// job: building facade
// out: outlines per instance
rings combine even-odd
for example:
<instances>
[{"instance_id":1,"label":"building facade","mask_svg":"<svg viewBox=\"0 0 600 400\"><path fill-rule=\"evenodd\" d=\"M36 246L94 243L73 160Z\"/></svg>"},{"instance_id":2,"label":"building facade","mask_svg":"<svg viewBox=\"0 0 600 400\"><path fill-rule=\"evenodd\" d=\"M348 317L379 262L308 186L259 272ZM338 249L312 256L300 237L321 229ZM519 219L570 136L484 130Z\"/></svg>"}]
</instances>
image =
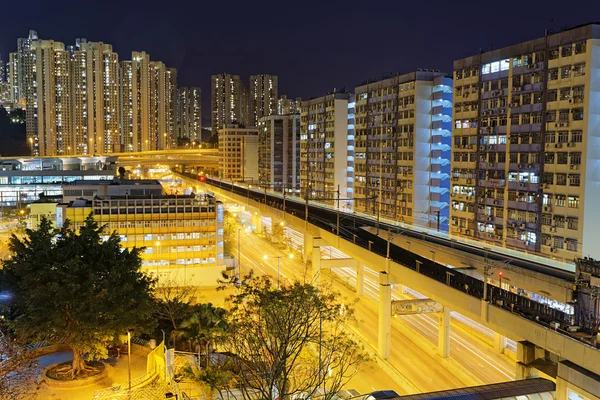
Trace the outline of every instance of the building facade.
<instances>
[{"instance_id":1,"label":"building facade","mask_svg":"<svg viewBox=\"0 0 600 400\"><path fill-rule=\"evenodd\" d=\"M258 130L254 127L245 128L238 125L229 125L218 131L219 163L219 175L221 179L231 181L254 181L258 182L259 177L258 168Z\"/></svg>"},{"instance_id":2,"label":"building facade","mask_svg":"<svg viewBox=\"0 0 600 400\"><path fill-rule=\"evenodd\" d=\"M67 155L72 144L72 137L70 59L70 54L66 51L63 43L47 40L36 40L31 42L31 49L30 54L32 65L32 78L31 87L27 86L26 111L26 135L33 154L42 156Z\"/></svg>"},{"instance_id":3,"label":"building facade","mask_svg":"<svg viewBox=\"0 0 600 400\"><path fill-rule=\"evenodd\" d=\"M282 116L275 115L261 118L258 127L258 179L260 184L268 185L276 190L290 189L295 190L300 188L300 115L288 115Z\"/></svg>"},{"instance_id":4,"label":"building facade","mask_svg":"<svg viewBox=\"0 0 600 400\"><path fill-rule=\"evenodd\" d=\"M247 110L247 95L245 86L241 81L239 75L221 74L211 76L211 125L214 132L218 131L227 125L234 124L246 124Z\"/></svg>"},{"instance_id":5,"label":"building facade","mask_svg":"<svg viewBox=\"0 0 600 400\"><path fill-rule=\"evenodd\" d=\"M112 181L117 174L116 157L109 156L85 157L35 158L29 158L1 159L0 164L0 206L17 207L48 197L62 196L62 190L63 184L78 181Z\"/></svg>"},{"instance_id":6,"label":"building facade","mask_svg":"<svg viewBox=\"0 0 600 400\"><path fill-rule=\"evenodd\" d=\"M91 212L97 223L108 226L105 235L114 230L120 237L122 246L129 249L145 247L142 256L142 270L158 278L159 285L172 286L215 286L223 271L223 205L210 195L170 196L161 194L161 185L157 182L140 181L132 182L125 181L116 185L93 185L85 184L81 189L77 183L65 187L65 195L72 191L83 194L78 199L57 205L56 220L59 227L69 218L74 229L80 227ZM85 192L110 192L109 195L84 196Z\"/></svg>"},{"instance_id":7,"label":"building facade","mask_svg":"<svg viewBox=\"0 0 600 400\"><path fill-rule=\"evenodd\" d=\"M177 107L178 117L178 128L179 130L178 137L186 140L191 143L195 141L200 142L202 138L202 111L201 113L202 107L201 89L198 87L181 87L178 92L178 103Z\"/></svg>"},{"instance_id":8,"label":"building facade","mask_svg":"<svg viewBox=\"0 0 600 400\"><path fill-rule=\"evenodd\" d=\"M355 126L354 179L355 209L360 211L417 225L447 230L449 207L452 100L452 80L449 75L434 71L422 70L359 86L355 89L356 103Z\"/></svg>"},{"instance_id":9,"label":"building facade","mask_svg":"<svg viewBox=\"0 0 600 400\"><path fill-rule=\"evenodd\" d=\"M521 250L541 253L555 258L571 260L582 255L600 258L600 252L594 248L593 238L597 236L600 216L593 205L593 200L598 198L597 156L594 145L600 134L596 128L600 117L594 106L600 99L600 93L595 83L599 73L600 25L586 25L548 35L538 39L455 61L454 66L455 91L454 134L453 140L451 233Z\"/></svg>"},{"instance_id":10,"label":"building facade","mask_svg":"<svg viewBox=\"0 0 600 400\"><path fill-rule=\"evenodd\" d=\"M282 95L278 100L277 109L277 114L279 115L296 114L300 114L301 110L301 104L302 100L298 97L293 100L292 99L288 99L286 95Z\"/></svg>"},{"instance_id":11,"label":"building facade","mask_svg":"<svg viewBox=\"0 0 600 400\"><path fill-rule=\"evenodd\" d=\"M349 199L353 197L354 169L354 96L349 93L333 93L322 97L302 102L300 118L300 189L303 196L307 196L312 200L319 200L333 205L336 198ZM341 208L352 209L353 205L351 201L345 200L340 204Z\"/></svg>"},{"instance_id":12,"label":"building facade","mask_svg":"<svg viewBox=\"0 0 600 400\"><path fill-rule=\"evenodd\" d=\"M124 151L146 151L166 149L172 147L177 125L176 118L177 90L176 81L177 77L175 69L167 68L162 62L150 61L150 56L144 52L133 52L131 61L123 61L120 65L120 92L121 116L121 135Z\"/></svg>"},{"instance_id":13,"label":"building facade","mask_svg":"<svg viewBox=\"0 0 600 400\"><path fill-rule=\"evenodd\" d=\"M119 92L119 63L117 53L112 51L112 46L101 42L88 42L84 39L78 39L72 53L71 73L72 77L72 127L73 135L71 143L68 147L68 154L104 154L121 151Z\"/></svg>"},{"instance_id":14,"label":"building facade","mask_svg":"<svg viewBox=\"0 0 600 400\"><path fill-rule=\"evenodd\" d=\"M252 126L258 126L258 123L261 118L277 114L278 102L278 77L273 75L263 75L254 75L250 76L249 85L249 119L248 123Z\"/></svg>"}]
</instances>

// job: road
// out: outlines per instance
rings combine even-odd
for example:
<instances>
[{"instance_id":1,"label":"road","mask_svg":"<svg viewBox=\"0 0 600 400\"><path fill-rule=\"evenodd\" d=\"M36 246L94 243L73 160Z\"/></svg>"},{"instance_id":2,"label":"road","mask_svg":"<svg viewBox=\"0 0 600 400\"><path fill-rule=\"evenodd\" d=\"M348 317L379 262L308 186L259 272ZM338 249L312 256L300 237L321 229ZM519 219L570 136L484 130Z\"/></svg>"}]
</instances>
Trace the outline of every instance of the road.
<instances>
[{"instance_id":1,"label":"road","mask_svg":"<svg viewBox=\"0 0 600 400\"><path fill-rule=\"evenodd\" d=\"M508 357L495 352L489 344L472 335L453 321L451 327L451 360L443 359L436 355L438 318L434 315L394 317L392 325L392 345L390 363L419 391L432 391L480 384L501 382L514 379L515 365ZM289 259L286 254L255 235L242 230L241 243L241 261L242 275L252 269L257 273L270 275L277 279L277 259L271 258L264 260L262 256L281 256L281 277L283 281L297 279L307 281L311 279L311 273L304 264L297 259ZM366 273L365 295L358 299L354 307L359 322L357 326L362 336L376 348L378 319L376 298L377 285L375 276ZM375 368L372 372L365 371L360 383L369 390L390 388L391 378L382 376L381 369ZM357 298L355 293L339 282L322 277L327 286L341 293L351 303ZM409 296L396 293L400 298L410 298ZM364 388L359 388L357 382L356 389L365 392ZM351 281L352 276L346 276L347 280ZM400 393L407 390L396 390Z\"/></svg>"}]
</instances>

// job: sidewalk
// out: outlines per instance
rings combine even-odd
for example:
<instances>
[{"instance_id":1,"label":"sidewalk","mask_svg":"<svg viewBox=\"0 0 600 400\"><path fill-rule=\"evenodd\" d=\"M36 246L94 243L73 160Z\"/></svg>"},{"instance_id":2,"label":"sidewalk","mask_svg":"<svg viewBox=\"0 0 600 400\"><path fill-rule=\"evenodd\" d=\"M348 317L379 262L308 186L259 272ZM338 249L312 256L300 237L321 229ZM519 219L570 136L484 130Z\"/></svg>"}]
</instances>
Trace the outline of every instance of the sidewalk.
<instances>
[{"instance_id":1,"label":"sidewalk","mask_svg":"<svg viewBox=\"0 0 600 400\"><path fill-rule=\"evenodd\" d=\"M128 362L126 354L117 359L111 358L103 361L113 367L113 372L108 377L89 386L69 389L63 389L51 388L42 382L39 389L32 388L31 394L27 399L82 400L87 400L92 399L95 391L109 387L113 385L128 382ZM147 356L140 351L132 348L131 361L131 380L146 374L146 366ZM72 351L63 351L40 357L39 362L38 371L41 372L43 368L56 363L67 361L72 359Z\"/></svg>"}]
</instances>

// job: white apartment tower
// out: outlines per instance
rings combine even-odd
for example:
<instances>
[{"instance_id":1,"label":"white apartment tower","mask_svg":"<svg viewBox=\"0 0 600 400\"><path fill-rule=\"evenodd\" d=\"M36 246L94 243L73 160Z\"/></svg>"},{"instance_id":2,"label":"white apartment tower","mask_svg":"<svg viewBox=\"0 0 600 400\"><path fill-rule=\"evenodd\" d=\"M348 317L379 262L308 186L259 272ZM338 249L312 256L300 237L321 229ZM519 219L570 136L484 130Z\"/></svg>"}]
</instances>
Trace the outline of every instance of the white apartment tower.
<instances>
[{"instance_id":1,"label":"white apartment tower","mask_svg":"<svg viewBox=\"0 0 600 400\"><path fill-rule=\"evenodd\" d=\"M420 70L413 72L362 85L355 88L356 104L355 122L354 175L355 210L417 225L447 230L447 221L449 214L450 167L452 100L452 80L449 75L431 70Z\"/></svg>"}]
</instances>

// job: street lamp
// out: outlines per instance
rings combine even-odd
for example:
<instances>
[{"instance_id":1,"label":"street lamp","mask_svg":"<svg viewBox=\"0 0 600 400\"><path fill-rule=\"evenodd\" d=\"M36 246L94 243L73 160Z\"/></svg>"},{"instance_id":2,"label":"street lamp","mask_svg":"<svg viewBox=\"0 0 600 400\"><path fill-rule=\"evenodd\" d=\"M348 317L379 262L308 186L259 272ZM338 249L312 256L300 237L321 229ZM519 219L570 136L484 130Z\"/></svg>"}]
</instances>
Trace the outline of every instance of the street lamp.
<instances>
[{"instance_id":1,"label":"street lamp","mask_svg":"<svg viewBox=\"0 0 600 400\"><path fill-rule=\"evenodd\" d=\"M131 394L131 336L133 332L133 329L129 329L127 333L128 339L128 382L129 394Z\"/></svg>"},{"instance_id":2,"label":"street lamp","mask_svg":"<svg viewBox=\"0 0 600 400\"><path fill-rule=\"evenodd\" d=\"M281 258L283 258L286 256L271 256L265 255L264 254L263 259L266 260L269 258L277 258L278 262L277 267L278 274L277 279L277 288L279 291L280 287L280 262ZM294 256L291 252L288 257L293 260Z\"/></svg>"}]
</instances>

